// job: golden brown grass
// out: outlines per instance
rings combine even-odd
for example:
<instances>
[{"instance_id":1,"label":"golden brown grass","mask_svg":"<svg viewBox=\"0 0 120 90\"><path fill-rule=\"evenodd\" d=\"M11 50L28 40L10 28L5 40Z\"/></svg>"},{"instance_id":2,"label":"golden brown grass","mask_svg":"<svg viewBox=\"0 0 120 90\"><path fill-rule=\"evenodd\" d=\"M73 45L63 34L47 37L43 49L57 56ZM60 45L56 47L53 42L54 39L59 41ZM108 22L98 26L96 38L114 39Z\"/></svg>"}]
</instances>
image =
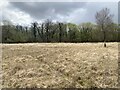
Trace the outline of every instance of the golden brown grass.
<instances>
[{"instance_id":1,"label":"golden brown grass","mask_svg":"<svg viewBox=\"0 0 120 90\"><path fill-rule=\"evenodd\" d=\"M104 87L102 88L109 87L117 87L117 80L118 76L117 72L118 64L118 43L107 43L107 47L105 48L104 48L102 43L50 43L30 43L28 44L3 44L2 47L2 59L3 79L3 87L8 87L8 88L12 87L17 87L22 88L29 87L33 88L34 87L45 88L49 87L53 88L76 87L84 88L95 87Z\"/></svg>"}]
</instances>

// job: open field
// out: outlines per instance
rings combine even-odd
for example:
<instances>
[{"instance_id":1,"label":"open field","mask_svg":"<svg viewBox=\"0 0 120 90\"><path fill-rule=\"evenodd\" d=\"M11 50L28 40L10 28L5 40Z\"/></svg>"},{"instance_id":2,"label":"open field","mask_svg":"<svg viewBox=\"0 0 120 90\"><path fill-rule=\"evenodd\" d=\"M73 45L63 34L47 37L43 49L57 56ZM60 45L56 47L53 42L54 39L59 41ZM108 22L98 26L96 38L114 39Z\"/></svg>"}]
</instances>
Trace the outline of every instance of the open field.
<instances>
[{"instance_id":1,"label":"open field","mask_svg":"<svg viewBox=\"0 0 120 90\"><path fill-rule=\"evenodd\" d=\"M70 87L68 88L77 87L83 88L94 87L117 87L118 71L118 43L107 43L107 47L105 48L104 48L102 43L50 43L30 43L28 44L3 44L2 47L2 59L3 79L3 83L2 83L4 87L21 87L19 88L32 87L30 88L36 87L46 88L48 87L55 88L59 88Z\"/></svg>"}]
</instances>

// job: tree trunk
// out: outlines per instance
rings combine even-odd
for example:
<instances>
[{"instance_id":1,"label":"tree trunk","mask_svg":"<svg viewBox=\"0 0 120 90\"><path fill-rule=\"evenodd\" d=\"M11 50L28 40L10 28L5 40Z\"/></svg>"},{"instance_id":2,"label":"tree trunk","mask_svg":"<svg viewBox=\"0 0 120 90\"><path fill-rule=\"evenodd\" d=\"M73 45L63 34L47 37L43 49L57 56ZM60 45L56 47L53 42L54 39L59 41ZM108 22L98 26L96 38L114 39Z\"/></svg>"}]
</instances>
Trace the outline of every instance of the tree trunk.
<instances>
[{"instance_id":1,"label":"tree trunk","mask_svg":"<svg viewBox=\"0 0 120 90\"><path fill-rule=\"evenodd\" d=\"M42 40L44 43L44 38L43 31L44 27L42 23L41 33L42 35Z\"/></svg>"},{"instance_id":2,"label":"tree trunk","mask_svg":"<svg viewBox=\"0 0 120 90\"><path fill-rule=\"evenodd\" d=\"M61 42L62 34L62 30L61 23L59 23L59 42Z\"/></svg>"},{"instance_id":3,"label":"tree trunk","mask_svg":"<svg viewBox=\"0 0 120 90\"><path fill-rule=\"evenodd\" d=\"M49 31L49 23L47 23L46 30L46 37L48 43L49 41L49 33L48 35Z\"/></svg>"},{"instance_id":4,"label":"tree trunk","mask_svg":"<svg viewBox=\"0 0 120 90\"><path fill-rule=\"evenodd\" d=\"M36 24L34 22L33 27L33 28L34 40L36 43Z\"/></svg>"},{"instance_id":5,"label":"tree trunk","mask_svg":"<svg viewBox=\"0 0 120 90\"><path fill-rule=\"evenodd\" d=\"M101 30L103 30L104 38L104 47L106 47L106 33L104 29Z\"/></svg>"}]
</instances>

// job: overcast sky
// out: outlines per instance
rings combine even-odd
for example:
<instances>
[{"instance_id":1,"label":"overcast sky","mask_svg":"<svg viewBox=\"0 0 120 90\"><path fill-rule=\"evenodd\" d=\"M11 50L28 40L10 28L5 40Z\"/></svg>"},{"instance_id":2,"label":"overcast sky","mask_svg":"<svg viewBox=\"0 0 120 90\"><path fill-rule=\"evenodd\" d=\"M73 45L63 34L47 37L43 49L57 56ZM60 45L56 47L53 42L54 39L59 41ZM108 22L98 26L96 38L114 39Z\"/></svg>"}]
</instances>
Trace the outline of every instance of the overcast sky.
<instances>
[{"instance_id":1,"label":"overcast sky","mask_svg":"<svg viewBox=\"0 0 120 90\"><path fill-rule=\"evenodd\" d=\"M95 13L100 10L107 7L108 8L110 9L111 14L115 15L114 16L113 19L117 24L118 18L118 3L116 2L72 2L74 1L70 2L34 2L34 0L31 2L8 2L7 0L3 0L0 5L0 8L2 8L2 15L0 12L0 18L2 18L4 20L9 20L13 22L14 23L20 24L24 25L29 24L32 22L36 21L40 22L46 20L46 19L50 19L54 21L70 22L78 24L85 22L91 22L95 23Z\"/></svg>"}]
</instances>

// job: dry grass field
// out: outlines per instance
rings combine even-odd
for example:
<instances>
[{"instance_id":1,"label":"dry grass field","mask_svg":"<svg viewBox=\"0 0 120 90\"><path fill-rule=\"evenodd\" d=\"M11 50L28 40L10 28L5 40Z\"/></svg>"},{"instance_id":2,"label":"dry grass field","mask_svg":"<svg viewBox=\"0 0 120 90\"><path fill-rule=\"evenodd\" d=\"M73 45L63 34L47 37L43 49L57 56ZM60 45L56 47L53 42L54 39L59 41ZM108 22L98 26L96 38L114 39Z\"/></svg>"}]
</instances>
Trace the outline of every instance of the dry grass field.
<instances>
[{"instance_id":1,"label":"dry grass field","mask_svg":"<svg viewBox=\"0 0 120 90\"><path fill-rule=\"evenodd\" d=\"M29 43L27 44L2 44L2 61L3 79L2 84L4 88L11 88L15 87L19 88L23 88L27 87L34 88L38 87L39 88L74 88L74 87L78 88L103 87L103 88L108 87L117 87L118 72L118 43L107 43L107 48L103 47L103 43Z\"/></svg>"}]
</instances>

